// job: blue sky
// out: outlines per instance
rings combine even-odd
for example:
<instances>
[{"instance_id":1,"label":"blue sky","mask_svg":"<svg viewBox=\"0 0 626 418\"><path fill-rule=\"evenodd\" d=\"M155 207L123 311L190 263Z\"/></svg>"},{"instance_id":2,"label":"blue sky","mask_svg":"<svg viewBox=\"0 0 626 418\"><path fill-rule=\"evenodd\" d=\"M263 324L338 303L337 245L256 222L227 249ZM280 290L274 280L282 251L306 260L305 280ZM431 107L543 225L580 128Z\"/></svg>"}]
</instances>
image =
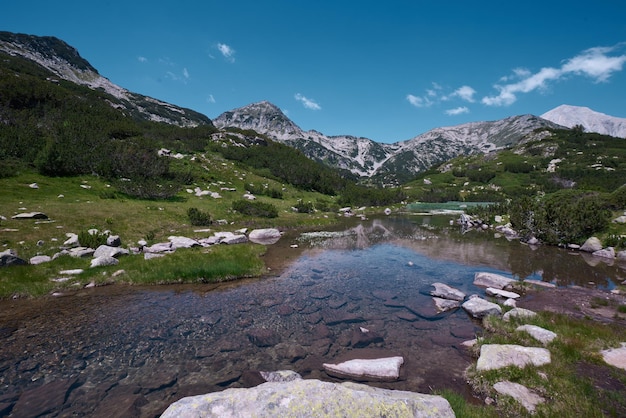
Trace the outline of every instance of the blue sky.
<instances>
[{"instance_id":1,"label":"blue sky","mask_svg":"<svg viewBox=\"0 0 626 418\"><path fill-rule=\"evenodd\" d=\"M350 134L388 143L408 139L434 128L476 121L493 120L526 113L541 114L561 104L584 106L618 117L626 117L626 3L622 0L570 1L553 0L515 2L454 0L372 1L300 1L177 1L111 0L94 3L70 0L59 2L33 0L5 2L2 7L0 30L58 37L76 48L101 74L124 88L199 111L214 119L222 112L265 99L280 107L298 126L331 135Z\"/></svg>"}]
</instances>

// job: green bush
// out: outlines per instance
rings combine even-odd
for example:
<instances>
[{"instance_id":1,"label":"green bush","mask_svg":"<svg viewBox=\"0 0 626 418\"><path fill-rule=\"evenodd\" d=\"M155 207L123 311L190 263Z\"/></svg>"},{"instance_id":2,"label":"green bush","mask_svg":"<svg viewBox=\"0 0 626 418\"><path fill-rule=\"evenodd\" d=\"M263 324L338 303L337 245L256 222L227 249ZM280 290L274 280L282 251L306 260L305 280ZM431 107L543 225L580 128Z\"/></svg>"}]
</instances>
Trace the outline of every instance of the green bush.
<instances>
[{"instance_id":1,"label":"green bush","mask_svg":"<svg viewBox=\"0 0 626 418\"><path fill-rule=\"evenodd\" d=\"M298 213L310 213L314 212L314 207L312 202L305 202L299 199L297 203L294 207L297 209Z\"/></svg>"},{"instance_id":2,"label":"green bush","mask_svg":"<svg viewBox=\"0 0 626 418\"><path fill-rule=\"evenodd\" d=\"M260 217L270 218L274 218L278 217L278 210L274 205L267 203L255 201L246 200L242 199L243 200L233 201L232 206L233 210L246 215Z\"/></svg>"},{"instance_id":3,"label":"green bush","mask_svg":"<svg viewBox=\"0 0 626 418\"><path fill-rule=\"evenodd\" d=\"M81 231L78 235L78 240L81 246L96 249L101 245L105 245L107 243L107 239L108 235L103 233L97 232L92 234L88 231Z\"/></svg>"},{"instance_id":4,"label":"green bush","mask_svg":"<svg viewBox=\"0 0 626 418\"><path fill-rule=\"evenodd\" d=\"M212 222L210 214L199 209L194 207L190 207L187 211L187 215L192 226L209 226Z\"/></svg>"}]
</instances>

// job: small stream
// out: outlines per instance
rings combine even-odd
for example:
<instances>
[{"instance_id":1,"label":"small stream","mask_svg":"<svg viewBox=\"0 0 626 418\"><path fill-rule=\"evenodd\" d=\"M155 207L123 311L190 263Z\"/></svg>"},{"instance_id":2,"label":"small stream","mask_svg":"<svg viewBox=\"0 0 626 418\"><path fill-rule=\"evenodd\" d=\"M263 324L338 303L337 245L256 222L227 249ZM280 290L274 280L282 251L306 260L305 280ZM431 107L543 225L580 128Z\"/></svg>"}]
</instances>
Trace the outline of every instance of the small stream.
<instances>
[{"instance_id":1,"label":"small stream","mask_svg":"<svg viewBox=\"0 0 626 418\"><path fill-rule=\"evenodd\" d=\"M552 282L560 286L573 285L612 288L617 280L624 280L625 268L557 248L533 247L492 237L490 232L463 235L448 226L449 218L410 216L359 221L354 219L326 234L287 234L266 254L266 262L278 273L270 277L218 285L192 285L141 287L113 286L82 290L70 296L32 300L0 301L0 416L157 416L172 402L186 396L257 384L254 371L295 370L304 377L335 381L323 371L322 364L357 354L365 356L380 352L404 355L401 379L393 383L369 383L380 387L429 393L434 389L449 388L464 394L467 390L462 374L472 360L459 344L480 334L481 328L462 310L437 315L428 293L434 281L444 282L469 294L483 292L472 284L475 272L485 271ZM363 327L379 337L368 342L358 337Z\"/></svg>"}]
</instances>

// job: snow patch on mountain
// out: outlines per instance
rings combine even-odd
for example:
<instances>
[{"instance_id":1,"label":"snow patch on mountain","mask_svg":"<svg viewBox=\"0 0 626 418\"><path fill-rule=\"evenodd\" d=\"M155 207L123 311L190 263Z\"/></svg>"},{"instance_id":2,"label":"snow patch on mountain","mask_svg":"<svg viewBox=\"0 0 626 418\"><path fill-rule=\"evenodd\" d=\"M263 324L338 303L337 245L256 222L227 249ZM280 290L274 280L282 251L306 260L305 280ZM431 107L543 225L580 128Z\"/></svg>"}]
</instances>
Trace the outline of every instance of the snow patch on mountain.
<instances>
[{"instance_id":1,"label":"snow patch on mountain","mask_svg":"<svg viewBox=\"0 0 626 418\"><path fill-rule=\"evenodd\" d=\"M620 138L626 138L626 118L621 118L608 115L595 111L587 107L565 105L561 105L541 115L541 117L563 126L571 128L577 125L582 125L586 132L593 132Z\"/></svg>"}]
</instances>

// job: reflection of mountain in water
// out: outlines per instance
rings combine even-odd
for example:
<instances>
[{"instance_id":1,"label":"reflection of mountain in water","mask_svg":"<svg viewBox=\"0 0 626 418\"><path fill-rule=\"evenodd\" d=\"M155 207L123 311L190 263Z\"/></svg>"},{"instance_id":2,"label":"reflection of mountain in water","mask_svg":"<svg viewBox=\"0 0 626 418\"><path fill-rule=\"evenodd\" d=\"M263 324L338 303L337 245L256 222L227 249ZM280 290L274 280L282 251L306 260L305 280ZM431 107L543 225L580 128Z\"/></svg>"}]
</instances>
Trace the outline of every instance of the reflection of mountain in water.
<instances>
[{"instance_id":1,"label":"reflection of mountain in water","mask_svg":"<svg viewBox=\"0 0 626 418\"><path fill-rule=\"evenodd\" d=\"M435 259L506 271L519 278L530 278L554 283L560 286L569 286L573 285L612 288L614 283L623 281L626 277L626 264L621 264L584 253L567 251L563 249L549 246L529 246L516 241L510 242L503 238L495 239L490 231L483 232L479 231L468 234L461 235L455 227L449 227L449 217L415 216L382 218L364 221L349 221L344 230L303 234L301 240L309 242L312 248L323 249L362 249L385 242L412 249L418 253Z\"/></svg>"}]
</instances>

